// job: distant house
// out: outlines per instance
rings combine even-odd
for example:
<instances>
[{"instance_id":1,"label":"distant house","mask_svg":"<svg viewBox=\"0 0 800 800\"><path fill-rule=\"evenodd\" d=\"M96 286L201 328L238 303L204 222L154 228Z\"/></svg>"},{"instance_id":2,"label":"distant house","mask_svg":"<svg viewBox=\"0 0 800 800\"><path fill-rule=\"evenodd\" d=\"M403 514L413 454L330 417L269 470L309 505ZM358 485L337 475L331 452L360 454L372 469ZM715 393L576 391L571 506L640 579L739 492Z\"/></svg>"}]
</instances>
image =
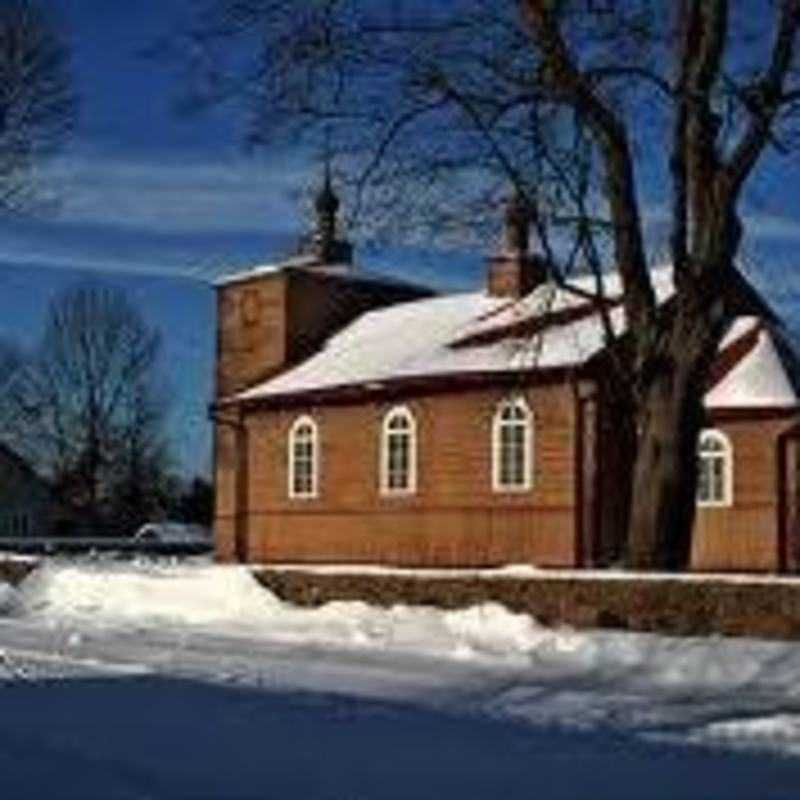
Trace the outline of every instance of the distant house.
<instances>
[{"instance_id":1,"label":"distant house","mask_svg":"<svg viewBox=\"0 0 800 800\"><path fill-rule=\"evenodd\" d=\"M615 432L605 406L604 330L592 281L577 279L571 289L548 284L540 259L528 253L528 234L513 206L507 213L503 246L489 261L485 289L443 296L363 272L352 265L350 247L336 237L337 201L327 183L317 202L318 228L313 251L304 257L226 277L218 283L218 342L216 418L216 533L219 558L265 562L364 562L424 566L478 566L520 562L548 566L596 566L607 562L620 534L613 500L620 470L629 469L615 449ZM739 312L720 346L705 399L708 426L700 438L698 511L691 554L694 569L777 571L797 569L800 531L800 411L796 359L780 321L743 278L735 288ZM605 295L614 324L622 325L618 279L609 275ZM652 273L659 302L668 303L673 291L670 269Z\"/></svg>"},{"instance_id":2,"label":"distant house","mask_svg":"<svg viewBox=\"0 0 800 800\"><path fill-rule=\"evenodd\" d=\"M5 445L0 444L0 537L31 537L48 535L52 528L56 506L51 489L45 481L39 477L26 461Z\"/></svg>"}]
</instances>

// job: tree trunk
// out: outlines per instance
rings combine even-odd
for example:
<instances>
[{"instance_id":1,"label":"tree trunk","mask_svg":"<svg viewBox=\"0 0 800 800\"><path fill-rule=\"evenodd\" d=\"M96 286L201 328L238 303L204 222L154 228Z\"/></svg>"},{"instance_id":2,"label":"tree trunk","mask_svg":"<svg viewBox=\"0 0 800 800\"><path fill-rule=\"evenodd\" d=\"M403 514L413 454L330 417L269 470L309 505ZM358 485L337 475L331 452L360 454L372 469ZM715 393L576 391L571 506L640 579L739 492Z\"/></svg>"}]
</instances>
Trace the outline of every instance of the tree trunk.
<instances>
[{"instance_id":1,"label":"tree trunk","mask_svg":"<svg viewBox=\"0 0 800 800\"><path fill-rule=\"evenodd\" d=\"M619 374L612 362L606 370L607 380L601 384L602 397L601 404L602 408L598 458L600 503L599 538L597 545L596 562L598 566L615 567L627 563L628 544L627 540L628 524L631 507L632 481L632 466L635 462L637 444L635 404L630 393L630 381L618 381Z\"/></svg>"},{"instance_id":2,"label":"tree trunk","mask_svg":"<svg viewBox=\"0 0 800 800\"><path fill-rule=\"evenodd\" d=\"M702 391L703 382L696 379L698 370L696 365L677 358L664 361L650 382L637 418L638 442L633 474L632 501L628 529L628 565L634 569L671 570L685 569L689 564L691 549L691 535L695 514L697 471L697 440L703 422Z\"/></svg>"}]
</instances>

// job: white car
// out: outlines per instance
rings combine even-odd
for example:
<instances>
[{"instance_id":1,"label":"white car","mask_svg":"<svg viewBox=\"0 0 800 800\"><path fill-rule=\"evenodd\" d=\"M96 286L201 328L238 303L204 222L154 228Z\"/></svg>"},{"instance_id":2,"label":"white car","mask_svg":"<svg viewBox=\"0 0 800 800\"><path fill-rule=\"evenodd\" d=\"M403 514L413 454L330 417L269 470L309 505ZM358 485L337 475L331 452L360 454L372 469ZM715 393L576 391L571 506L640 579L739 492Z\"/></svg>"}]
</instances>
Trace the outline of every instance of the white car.
<instances>
[{"instance_id":1,"label":"white car","mask_svg":"<svg viewBox=\"0 0 800 800\"><path fill-rule=\"evenodd\" d=\"M134 541L144 543L175 544L202 544L211 542L211 534L209 530L201 525L172 522L153 522L142 525L133 536Z\"/></svg>"}]
</instances>

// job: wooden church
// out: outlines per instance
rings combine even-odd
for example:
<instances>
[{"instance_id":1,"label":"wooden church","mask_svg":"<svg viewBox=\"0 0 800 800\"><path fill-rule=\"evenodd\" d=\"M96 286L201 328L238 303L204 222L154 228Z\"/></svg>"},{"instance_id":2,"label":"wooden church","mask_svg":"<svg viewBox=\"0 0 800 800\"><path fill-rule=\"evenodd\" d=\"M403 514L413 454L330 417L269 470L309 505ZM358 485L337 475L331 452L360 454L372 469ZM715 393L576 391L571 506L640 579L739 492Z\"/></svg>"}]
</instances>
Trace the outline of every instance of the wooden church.
<instances>
[{"instance_id":1,"label":"wooden church","mask_svg":"<svg viewBox=\"0 0 800 800\"><path fill-rule=\"evenodd\" d=\"M486 286L472 292L442 295L355 267L351 247L337 235L338 201L327 179L316 201L317 229L307 254L228 276L217 282L218 306L215 424L216 545L219 559L271 563L362 563L424 567L467 567L526 563L546 567L593 567L610 562L620 533L613 528L614 434L602 402L604 331L590 281L576 278L571 289L550 284L538 258L529 252L525 218L512 201L507 209L502 247L488 261ZM783 326L744 280L742 309L721 344L705 399L708 422L699 442L698 510L692 545L693 570L791 571L799 564L800 401L797 363ZM652 272L659 302L668 302L673 292L670 269ZM620 284L610 275L605 296L613 303Z\"/></svg>"}]
</instances>

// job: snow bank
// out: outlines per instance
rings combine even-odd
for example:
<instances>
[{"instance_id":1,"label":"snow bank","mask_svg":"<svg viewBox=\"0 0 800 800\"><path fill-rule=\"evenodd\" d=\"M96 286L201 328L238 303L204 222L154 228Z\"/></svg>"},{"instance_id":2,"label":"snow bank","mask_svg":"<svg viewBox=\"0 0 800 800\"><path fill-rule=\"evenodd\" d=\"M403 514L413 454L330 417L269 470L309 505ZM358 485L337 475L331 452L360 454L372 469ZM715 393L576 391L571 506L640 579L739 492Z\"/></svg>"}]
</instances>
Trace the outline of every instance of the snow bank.
<instances>
[{"instance_id":1,"label":"snow bank","mask_svg":"<svg viewBox=\"0 0 800 800\"><path fill-rule=\"evenodd\" d=\"M36 564L40 559L39 557L30 555L11 552L0 551L0 563L5 562L19 562L23 563Z\"/></svg>"},{"instance_id":2,"label":"snow bank","mask_svg":"<svg viewBox=\"0 0 800 800\"><path fill-rule=\"evenodd\" d=\"M707 638L686 639L639 634L617 634L544 628L527 614L516 614L493 602L450 612L433 607L400 605L381 609L362 602L331 602L319 608L301 608L285 603L260 585L245 566L202 563L134 562L46 562L23 582L17 593L7 588L0 598L0 610L63 623L80 632L101 627L130 630L205 631L293 645L408 653L465 660L485 660L523 668L531 665L563 675L607 675L614 678L623 671L628 681L667 690L687 687L733 689L757 680L792 690L800 670L800 648L793 644ZM772 666L765 677L764 663Z\"/></svg>"},{"instance_id":3,"label":"snow bank","mask_svg":"<svg viewBox=\"0 0 800 800\"><path fill-rule=\"evenodd\" d=\"M453 611L424 607L375 608L360 602L335 602L316 609L301 609L282 602L256 582L247 568L199 563L45 563L16 590L0 586L0 614L13 613L31 628L43 627L61 652L84 658L98 652L123 664L135 656L157 671L192 674L253 685L384 697L411 696L509 718L563 728L623 730L646 739L683 741L722 747L766 749L800 756L800 644L742 639L665 637L652 634L544 629L527 615L515 614L494 603Z\"/></svg>"},{"instance_id":4,"label":"snow bank","mask_svg":"<svg viewBox=\"0 0 800 800\"><path fill-rule=\"evenodd\" d=\"M688 742L697 745L735 751L768 752L786 757L800 757L800 715L774 709L772 713L751 715L734 716L699 725L684 732L678 731L646 737L653 740L680 743ZM721 708L723 715L733 709Z\"/></svg>"},{"instance_id":5,"label":"snow bank","mask_svg":"<svg viewBox=\"0 0 800 800\"><path fill-rule=\"evenodd\" d=\"M376 608L360 602L336 602L317 609L301 609L282 602L258 583L246 567L216 565L107 564L46 564L24 581L19 594L19 603L25 615L64 622L78 628L99 627L146 629L202 629L299 645L375 649L468 659L515 660L557 640L559 635L538 625L527 614L513 614L498 604L487 604L463 610L443 611L435 608L398 606L388 609Z\"/></svg>"},{"instance_id":6,"label":"snow bank","mask_svg":"<svg viewBox=\"0 0 800 800\"><path fill-rule=\"evenodd\" d=\"M16 611L19 605L19 596L17 590L8 584L0 582L0 616L10 615Z\"/></svg>"},{"instance_id":7,"label":"snow bank","mask_svg":"<svg viewBox=\"0 0 800 800\"><path fill-rule=\"evenodd\" d=\"M274 599L262 590L243 568L230 567L161 564L157 562L120 563L104 562L47 563L22 582L20 594L25 611L32 615L76 620L108 625L133 624L147 627L166 624L218 626L232 623L241 626L258 623L271 612Z\"/></svg>"},{"instance_id":8,"label":"snow bank","mask_svg":"<svg viewBox=\"0 0 800 800\"><path fill-rule=\"evenodd\" d=\"M796 675L800 674L800 648L796 644L740 639L666 637L644 634L576 631L541 627L529 615L512 613L500 604L488 603L460 610L400 605L383 609L360 602L331 602L319 608L301 608L285 603L260 585L245 566L202 563L133 562L46 562L23 582L18 591L6 588L0 596L0 611L62 623L81 633L94 628L180 632L204 631L292 645L409 653L466 660L485 660L525 669L534 663L538 669L565 676L603 676L616 681L621 673L631 686L683 691L688 685L699 689L730 690L754 684L795 692Z\"/></svg>"}]
</instances>

